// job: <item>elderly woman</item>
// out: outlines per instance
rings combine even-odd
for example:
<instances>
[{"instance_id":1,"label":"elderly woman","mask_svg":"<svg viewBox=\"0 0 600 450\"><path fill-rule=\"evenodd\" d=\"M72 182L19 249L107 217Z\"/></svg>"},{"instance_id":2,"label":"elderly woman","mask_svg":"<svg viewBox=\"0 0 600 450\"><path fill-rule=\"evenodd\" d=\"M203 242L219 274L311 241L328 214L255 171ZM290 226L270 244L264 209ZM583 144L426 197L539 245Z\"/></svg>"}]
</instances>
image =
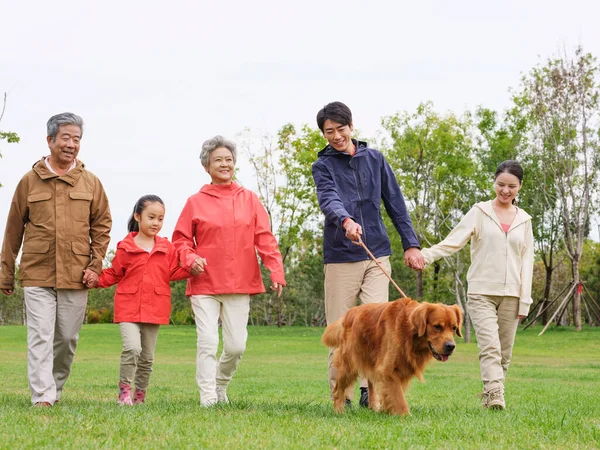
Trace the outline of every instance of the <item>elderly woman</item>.
<instances>
[{"instance_id":1,"label":"elderly woman","mask_svg":"<svg viewBox=\"0 0 600 450\"><path fill-rule=\"evenodd\" d=\"M200 156L201 163L213 181L187 200L176 225L172 240L178 250L181 264L184 268L189 269L194 277L188 279L186 295L190 296L197 329L197 372L196 377L200 392L201 406L209 406L218 402L228 402L226 391L246 346L250 296L265 292L256 254L256 250L271 274L271 289L281 294L285 282L282 258L275 238L271 232L269 218L257 195L233 182L233 177L237 153L235 144L219 135L204 142ZM219 341L218 324L219 317L222 323L223 351L217 363L216 355Z\"/></svg>"}]
</instances>

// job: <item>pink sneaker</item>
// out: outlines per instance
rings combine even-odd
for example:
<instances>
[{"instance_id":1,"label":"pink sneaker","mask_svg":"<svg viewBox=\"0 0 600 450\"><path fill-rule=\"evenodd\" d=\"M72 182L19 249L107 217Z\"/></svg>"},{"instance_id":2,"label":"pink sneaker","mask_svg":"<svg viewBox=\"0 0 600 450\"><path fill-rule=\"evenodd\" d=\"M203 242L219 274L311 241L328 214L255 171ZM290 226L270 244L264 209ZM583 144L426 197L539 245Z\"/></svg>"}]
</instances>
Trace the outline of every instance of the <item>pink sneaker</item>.
<instances>
[{"instance_id":1,"label":"pink sneaker","mask_svg":"<svg viewBox=\"0 0 600 450\"><path fill-rule=\"evenodd\" d=\"M133 404L143 404L145 403L146 391L144 390L140 390L136 388L134 392L133 400Z\"/></svg>"},{"instance_id":2,"label":"pink sneaker","mask_svg":"<svg viewBox=\"0 0 600 450\"><path fill-rule=\"evenodd\" d=\"M130 385L125 383L119 382L119 389L118 404L123 406L124 405L130 406L134 403L132 403L131 394L131 387Z\"/></svg>"}]
</instances>

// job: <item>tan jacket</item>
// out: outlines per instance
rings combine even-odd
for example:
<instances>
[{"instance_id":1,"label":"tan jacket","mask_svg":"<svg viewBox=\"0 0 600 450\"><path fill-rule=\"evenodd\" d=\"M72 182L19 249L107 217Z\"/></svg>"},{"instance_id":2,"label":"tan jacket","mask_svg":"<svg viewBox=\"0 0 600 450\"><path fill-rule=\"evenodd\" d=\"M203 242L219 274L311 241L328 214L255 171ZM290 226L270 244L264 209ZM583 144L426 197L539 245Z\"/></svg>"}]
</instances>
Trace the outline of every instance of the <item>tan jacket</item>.
<instances>
[{"instance_id":1,"label":"tan jacket","mask_svg":"<svg viewBox=\"0 0 600 450\"><path fill-rule=\"evenodd\" d=\"M471 243L471 264L467 274L468 286L468 293L498 296L512 296L520 298L519 315L527 315L532 302L531 291L534 257L534 247L531 217L520 208L508 232L504 233L490 201L476 204L442 242L421 251L428 265L439 259L450 255L463 248L470 239Z\"/></svg>"},{"instance_id":2,"label":"tan jacket","mask_svg":"<svg viewBox=\"0 0 600 450\"><path fill-rule=\"evenodd\" d=\"M61 177L49 171L42 157L21 180L16 189L9 212L0 259L0 289L12 289L14 285L16 257L23 243L18 276L23 287L53 287L59 289L83 289L83 270L89 268L100 275L103 261L110 239L109 234L112 223L107 197L102 185L97 177L85 169L85 165L77 159L76 167Z\"/></svg>"}]
</instances>

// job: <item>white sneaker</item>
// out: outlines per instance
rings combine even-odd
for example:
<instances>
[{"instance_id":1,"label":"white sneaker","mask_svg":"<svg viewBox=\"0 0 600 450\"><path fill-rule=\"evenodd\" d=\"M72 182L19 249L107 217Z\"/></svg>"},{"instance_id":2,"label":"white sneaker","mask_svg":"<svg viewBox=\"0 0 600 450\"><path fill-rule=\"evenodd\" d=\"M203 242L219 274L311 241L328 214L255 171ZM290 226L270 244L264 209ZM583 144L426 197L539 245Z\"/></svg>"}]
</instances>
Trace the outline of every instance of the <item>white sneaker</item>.
<instances>
[{"instance_id":1,"label":"white sneaker","mask_svg":"<svg viewBox=\"0 0 600 450\"><path fill-rule=\"evenodd\" d=\"M200 404L203 408L204 407L208 408L213 406L216 405L217 401L216 399L211 399L205 400L201 399Z\"/></svg>"},{"instance_id":2,"label":"white sneaker","mask_svg":"<svg viewBox=\"0 0 600 450\"><path fill-rule=\"evenodd\" d=\"M229 400L227 395L226 392L226 387L217 387L216 389L217 397L217 401L218 403L222 403L229 404Z\"/></svg>"}]
</instances>

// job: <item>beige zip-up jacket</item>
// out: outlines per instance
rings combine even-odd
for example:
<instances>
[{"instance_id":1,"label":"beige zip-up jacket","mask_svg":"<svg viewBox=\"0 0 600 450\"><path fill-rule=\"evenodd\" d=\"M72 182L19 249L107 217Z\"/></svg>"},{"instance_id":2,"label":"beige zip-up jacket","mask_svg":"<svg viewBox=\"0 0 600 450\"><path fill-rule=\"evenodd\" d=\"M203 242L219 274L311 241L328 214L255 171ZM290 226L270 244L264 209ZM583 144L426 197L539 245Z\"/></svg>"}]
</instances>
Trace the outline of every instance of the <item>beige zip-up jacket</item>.
<instances>
[{"instance_id":1,"label":"beige zip-up jacket","mask_svg":"<svg viewBox=\"0 0 600 450\"><path fill-rule=\"evenodd\" d=\"M22 252L18 276L23 287L52 287L58 289L85 289L82 281L84 268L101 274L102 264L110 239L109 233L112 223L107 196L98 178L87 170L81 161L76 160L76 166L64 175L60 176L50 171L43 158L19 181L10 208L0 258L0 289L13 289L15 278L15 261L22 244Z\"/></svg>"},{"instance_id":2,"label":"beige zip-up jacket","mask_svg":"<svg viewBox=\"0 0 600 450\"><path fill-rule=\"evenodd\" d=\"M453 254L464 247L469 240L471 241L471 264L467 274L468 293L497 296L513 296L520 298L519 315L527 315L532 301L531 292L534 257L534 247L531 216L520 208L509 230L505 233L493 209L491 201L487 201L476 204L442 242L421 251L427 263L430 264L439 259Z\"/></svg>"}]
</instances>

